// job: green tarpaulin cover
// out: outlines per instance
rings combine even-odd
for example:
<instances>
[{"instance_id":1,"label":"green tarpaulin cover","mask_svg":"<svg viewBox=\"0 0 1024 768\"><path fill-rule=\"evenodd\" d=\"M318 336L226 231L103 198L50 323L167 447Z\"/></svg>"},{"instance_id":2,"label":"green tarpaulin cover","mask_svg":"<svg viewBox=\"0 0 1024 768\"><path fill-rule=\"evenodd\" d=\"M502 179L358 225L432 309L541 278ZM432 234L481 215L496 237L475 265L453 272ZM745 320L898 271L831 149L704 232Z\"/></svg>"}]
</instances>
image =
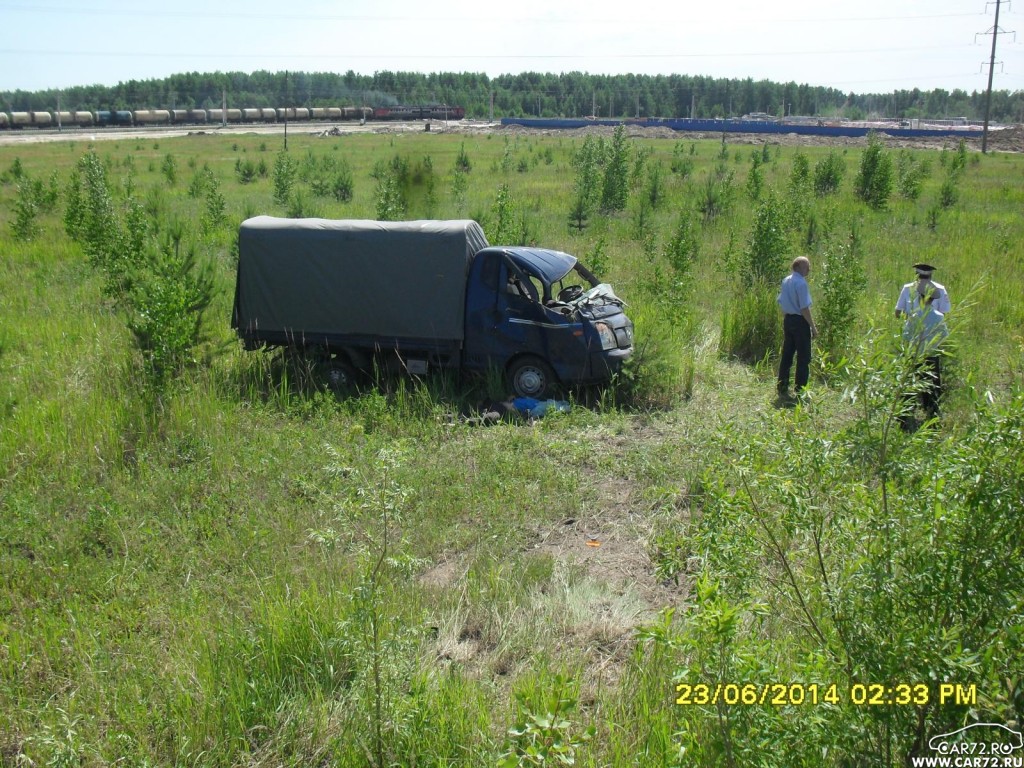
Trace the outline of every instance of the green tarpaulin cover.
<instances>
[{"instance_id":1,"label":"green tarpaulin cover","mask_svg":"<svg viewBox=\"0 0 1024 768\"><path fill-rule=\"evenodd\" d=\"M463 339L465 288L469 264L476 252L489 245L480 226L472 220L392 222L361 220L287 219L263 216L243 221L239 234L239 260L233 326L252 338L275 338L283 333L296 338L347 335L392 338L454 341Z\"/></svg>"}]
</instances>

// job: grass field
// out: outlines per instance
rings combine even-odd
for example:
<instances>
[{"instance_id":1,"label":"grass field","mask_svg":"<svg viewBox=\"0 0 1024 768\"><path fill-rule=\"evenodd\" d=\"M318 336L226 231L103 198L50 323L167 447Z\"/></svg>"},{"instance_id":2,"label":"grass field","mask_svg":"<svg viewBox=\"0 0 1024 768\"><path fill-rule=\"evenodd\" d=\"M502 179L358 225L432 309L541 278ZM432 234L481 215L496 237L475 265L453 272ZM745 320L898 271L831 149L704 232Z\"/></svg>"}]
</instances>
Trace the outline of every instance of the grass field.
<instances>
[{"instance_id":1,"label":"grass field","mask_svg":"<svg viewBox=\"0 0 1024 768\"><path fill-rule=\"evenodd\" d=\"M1024 157L888 148L895 181L886 205L873 208L853 195L864 147L837 150L846 171L836 194L819 196L807 185L830 148L664 139L627 140L626 208L613 214L590 208L582 231L570 227L584 137L496 134L288 135L294 183L283 190L281 137L247 135L14 145L0 149L0 766L520 765L895 766L928 752L928 739L977 721L1020 727L1024 716L1024 398ZM384 379L338 399L306 367L272 352L242 352L230 330L237 224L254 214L376 218L385 203L409 218L476 218L494 243L501 231L577 255L617 289L637 327L636 364L603 394L572 393L573 411L534 422L473 427L458 417L504 392L499 379ZM145 300L182 281L139 280L131 293L111 289L111 280L136 274L115 259L123 242L101 258L67 233L71 178L90 153L104 171L114 221L138 202L144 251L155 259L190 247L215 288L198 341L154 375L155 355L134 332L154 305L158 324L186 314ZM896 427L911 382L892 309L917 260L935 263L953 301L943 417L907 434ZM775 264L805 252L815 265L809 281L823 331L809 397L794 408L775 402L773 368L780 323L773 299L778 273L764 284L749 278L755 252ZM333 194L348 168L351 200Z\"/></svg>"}]
</instances>

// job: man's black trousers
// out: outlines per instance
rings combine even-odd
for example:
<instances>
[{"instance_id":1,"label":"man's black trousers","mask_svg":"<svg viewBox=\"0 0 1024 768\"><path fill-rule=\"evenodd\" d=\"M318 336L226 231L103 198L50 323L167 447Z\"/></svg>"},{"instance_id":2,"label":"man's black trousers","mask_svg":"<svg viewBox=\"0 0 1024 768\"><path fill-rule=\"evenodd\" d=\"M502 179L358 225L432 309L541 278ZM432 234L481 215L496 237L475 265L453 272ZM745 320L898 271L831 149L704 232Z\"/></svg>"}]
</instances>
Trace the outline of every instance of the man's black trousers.
<instances>
[{"instance_id":1,"label":"man's black trousers","mask_svg":"<svg viewBox=\"0 0 1024 768\"><path fill-rule=\"evenodd\" d=\"M808 384L811 355L811 327L802 315L787 314L784 319L784 338L779 368L778 383L778 388L781 393L788 391L790 372L794 355L796 356L795 391L799 392Z\"/></svg>"}]
</instances>

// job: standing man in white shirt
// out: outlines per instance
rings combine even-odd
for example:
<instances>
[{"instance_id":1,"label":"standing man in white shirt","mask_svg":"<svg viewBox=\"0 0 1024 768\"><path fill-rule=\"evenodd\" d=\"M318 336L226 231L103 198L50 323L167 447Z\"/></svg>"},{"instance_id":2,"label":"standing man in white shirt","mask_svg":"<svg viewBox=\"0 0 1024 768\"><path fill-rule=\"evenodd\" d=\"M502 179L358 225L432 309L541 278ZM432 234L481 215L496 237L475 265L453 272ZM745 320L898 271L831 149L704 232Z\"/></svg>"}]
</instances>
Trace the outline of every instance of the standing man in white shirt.
<instances>
[{"instance_id":1,"label":"standing man in white shirt","mask_svg":"<svg viewBox=\"0 0 1024 768\"><path fill-rule=\"evenodd\" d=\"M912 358L915 373L917 398L931 419L939 415L939 404L942 393L941 371L942 345L949 333L942 313L936 307L940 295L934 283L925 280L916 286L913 307L907 315L903 336ZM910 428L913 407L909 406L900 414L900 422L904 429Z\"/></svg>"},{"instance_id":2,"label":"standing man in white shirt","mask_svg":"<svg viewBox=\"0 0 1024 768\"><path fill-rule=\"evenodd\" d=\"M810 260L801 255L792 261L790 274L782 281L778 298L779 306L784 315L783 327L784 337L779 368L777 390L780 398L787 398L791 366L796 356L795 393L799 395L808 383L811 354L811 342L818 332L810 310L812 302L806 278L810 271Z\"/></svg>"},{"instance_id":3,"label":"standing man in white shirt","mask_svg":"<svg viewBox=\"0 0 1024 768\"><path fill-rule=\"evenodd\" d=\"M949 295L944 286L932 280L932 275L936 268L928 263L916 263L913 267L917 275L917 280L906 284L902 288L895 310L895 315L897 319L903 316L909 316L916 310L919 302L919 297L924 294L923 286L929 286L929 294L934 297L932 303L934 309L944 315L951 310Z\"/></svg>"}]
</instances>

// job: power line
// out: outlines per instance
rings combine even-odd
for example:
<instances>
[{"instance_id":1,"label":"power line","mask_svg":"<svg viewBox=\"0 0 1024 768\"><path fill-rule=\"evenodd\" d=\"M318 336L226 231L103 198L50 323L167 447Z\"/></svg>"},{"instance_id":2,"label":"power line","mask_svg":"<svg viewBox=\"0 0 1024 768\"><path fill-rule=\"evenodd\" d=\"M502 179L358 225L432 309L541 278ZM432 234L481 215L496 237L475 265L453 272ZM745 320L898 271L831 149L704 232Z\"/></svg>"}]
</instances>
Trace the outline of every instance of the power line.
<instances>
[{"instance_id":1,"label":"power line","mask_svg":"<svg viewBox=\"0 0 1024 768\"><path fill-rule=\"evenodd\" d=\"M450 60L567 60L597 58L606 59L687 59L758 58L802 56L869 55L892 53L908 53L930 51L950 51L950 45L890 48L764 51L745 51L702 53L659 53L555 54L551 53L535 54L451 54L447 53L393 54L383 50L371 54L333 53L328 54L306 53L268 54L264 52L254 53L215 53L216 58L305 59L371 59L422 60L442 59ZM146 58L185 59L208 58L208 54L184 52L44 49L10 49L0 49L0 54L108 58Z\"/></svg>"},{"instance_id":2,"label":"power line","mask_svg":"<svg viewBox=\"0 0 1024 768\"><path fill-rule=\"evenodd\" d=\"M464 15L446 17L433 15L407 16L364 14L323 14L205 11L178 11L170 9L150 10L134 8L114 9L92 8L80 6L56 6L24 5L16 3L0 3L0 9L23 12L36 12L40 13L157 18L290 20L297 21L367 21L395 23L403 21L416 22L431 21L494 22L497 17ZM826 23L867 22L917 20L970 17L980 15L975 13L935 14L875 16L826 16L774 17L756 20L757 24ZM580 25L579 16L535 16L501 20L503 24L549 23ZM587 23L608 24L649 24L652 19L639 15L632 14L627 18L599 17L587 17ZM714 18L696 22L717 26L720 22Z\"/></svg>"}]
</instances>

